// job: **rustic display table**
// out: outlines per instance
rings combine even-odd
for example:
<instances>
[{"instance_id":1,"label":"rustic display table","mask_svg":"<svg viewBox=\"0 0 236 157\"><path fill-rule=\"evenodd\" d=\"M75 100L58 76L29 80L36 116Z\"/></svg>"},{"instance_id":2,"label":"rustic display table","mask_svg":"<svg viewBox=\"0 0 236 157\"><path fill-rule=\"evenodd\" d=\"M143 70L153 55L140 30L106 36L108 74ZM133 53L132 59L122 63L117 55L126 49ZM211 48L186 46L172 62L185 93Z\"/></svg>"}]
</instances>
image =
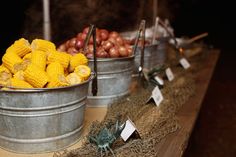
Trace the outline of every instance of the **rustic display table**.
<instances>
[{"instance_id":1,"label":"rustic display table","mask_svg":"<svg viewBox=\"0 0 236 157\"><path fill-rule=\"evenodd\" d=\"M202 102L206 93L209 84L215 68L215 66L219 57L220 51L218 50L212 50L208 57L203 64L205 64L204 68L197 72L196 81L196 92L195 96L191 97L187 102L180 110L177 114L177 117L181 126L181 128L172 134L171 134L165 138L159 143L158 148L158 155L161 157L181 157L183 154L187 146L189 138L200 110Z\"/></svg>"},{"instance_id":2,"label":"rustic display table","mask_svg":"<svg viewBox=\"0 0 236 157\"><path fill-rule=\"evenodd\" d=\"M174 132L168 135L159 142L156 149L158 156L163 157L181 157L184 151L187 146L188 141L196 120L209 84L217 62L220 53L219 50L209 50L207 57L201 64L203 64L202 68L198 71L196 71L196 75L195 79L196 83L196 90L195 95L190 98L181 108L177 113L176 116L179 122L181 128ZM84 133L83 131L84 136L88 131L91 124L94 120L102 121L107 111L107 108L87 108L85 114ZM30 154L19 154L12 152L7 151L3 149L0 149L0 157L52 157L54 153ZM81 142L78 142L68 148L68 150L77 148L81 146Z\"/></svg>"}]
</instances>

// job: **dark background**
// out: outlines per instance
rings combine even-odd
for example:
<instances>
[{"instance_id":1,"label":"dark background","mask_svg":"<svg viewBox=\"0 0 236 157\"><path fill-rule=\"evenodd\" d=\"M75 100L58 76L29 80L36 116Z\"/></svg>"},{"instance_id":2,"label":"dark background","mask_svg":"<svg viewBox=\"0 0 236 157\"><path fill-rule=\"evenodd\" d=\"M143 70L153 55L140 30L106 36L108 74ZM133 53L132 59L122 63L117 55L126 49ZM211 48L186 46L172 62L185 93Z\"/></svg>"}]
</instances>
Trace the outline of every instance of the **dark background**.
<instances>
[{"instance_id":1,"label":"dark background","mask_svg":"<svg viewBox=\"0 0 236 157\"><path fill-rule=\"evenodd\" d=\"M207 31L210 34L204 40L209 46L220 49L221 53L213 76L206 95L197 121L193 133L190 138L189 145L185 154L186 157L220 157L224 156L231 157L235 156L236 152L236 97L235 90L236 84L235 82L236 78L235 74L236 64L236 45L235 40L236 33L235 17L235 6L232 1L226 0L222 1L204 0L165 0L161 1L165 6L161 13L163 16L168 15L177 37L187 36L190 37ZM43 32L38 28L37 22L34 26L29 19L35 19L35 21L42 22L37 13L41 11L41 0L29 1L31 0L12 1L7 1L3 2L5 3L0 10L1 23L0 34L0 48L1 54L5 53L5 49L17 39L21 37L28 37L28 35L36 36ZM128 27L132 22L128 21L136 22L143 17L134 18L140 14L140 7L143 15L151 8L141 7L147 5L146 2L150 3L150 1L117 1L123 4L116 4L115 1L109 1L103 0L103 2L114 7L120 7L120 9L111 9L111 14L103 14L99 11L106 10L102 5L98 7L91 5L90 7L97 10L94 12L87 12L85 8L86 20L99 21L99 26L105 26L103 19L109 19L109 26L118 30L122 30L120 26ZM58 33L53 32L53 40L58 42L64 38L69 38L85 25L86 21L79 21L81 28L73 23L74 16L68 18L65 10L61 8L65 5L61 3L58 8L60 8L53 13L64 16L64 20L72 20L67 23L60 23L62 20L55 17L54 29L58 28L65 30L60 36ZM139 11L138 14L130 14L126 9ZM30 17L25 13L31 13L27 10L33 7L32 13ZM108 18L100 19L99 14L103 15ZM121 18L122 22L110 21ZM55 4L63 1L52 0ZM113 13L122 13L122 15L117 16ZM91 18L93 13L96 18ZM68 12L72 13L74 12L68 9ZM78 17L83 17L83 15L78 15ZM123 17L129 18L129 20L126 19Z\"/></svg>"},{"instance_id":2,"label":"dark background","mask_svg":"<svg viewBox=\"0 0 236 157\"><path fill-rule=\"evenodd\" d=\"M171 23L174 28L176 36L193 36L205 32L209 32L209 36L204 40L208 43L216 47L232 47L236 33L235 32L234 11L235 13L234 5L228 0L223 1L203 0L166 0L165 4L163 0L160 0L159 4L165 6L161 8L159 12L164 15L168 14L166 18L170 18ZM52 21L56 21L57 23L51 26L69 31L76 34L74 27L80 28L84 27L86 22L96 21L101 26L105 26L105 21L107 26L116 30L123 30L120 28L128 28L130 23L136 26L138 21L142 17L133 17L137 15L142 16L145 18L150 18L148 11L150 6L146 6L152 2L149 0L147 4L143 1L138 1L128 0L130 1L121 0L118 4L112 1L106 6L101 6L97 8L94 6L88 6L91 8L86 8L83 10L88 10L94 7L96 9L96 13L108 19L103 18L99 19L99 15L95 16L94 12L91 13L84 11L87 21L80 21L77 23L83 26L73 26L73 20L84 15L79 12L77 17L70 10L71 8L68 3L56 0L52 0L50 4L58 7L51 6L52 14L57 14L58 15L63 17L60 19L55 15ZM41 23L36 25L30 24L34 20L35 21L42 22L42 5L41 0L29 1L31 0L14 0L12 1L5 1L0 12L1 16L0 45L0 50L2 51L14 41L23 35L27 36L26 32L32 34L42 33L41 28L42 27ZM62 40L62 37L69 38L64 35L70 36L75 34L67 34L58 36L58 32L54 33L52 29L53 36L53 40L56 41ZM115 15L109 16L101 12L110 7L112 9L108 10ZM64 16L64 20L69 22L65 24L60 21ZM129 10L134 10L133 12L125 11L124 7ZM73 15L72 17L66 16L67 13ZM103 0L104 4L110 1ZM62 5L69 7L62 8ZM138 9L144 6L143 10ZM62 9L64 8L69 10L66 11ZM115 22L118 18L119 23ZM115 7L123 9L114 9ZM163 13L164 8L167 11ZM138 12L143 12L142 15ZM4 9L6 6L6 12ZM28 11L30 7L31 11ZM76 31L81 31L77 29Z\"/></svg>"}]
</instances>

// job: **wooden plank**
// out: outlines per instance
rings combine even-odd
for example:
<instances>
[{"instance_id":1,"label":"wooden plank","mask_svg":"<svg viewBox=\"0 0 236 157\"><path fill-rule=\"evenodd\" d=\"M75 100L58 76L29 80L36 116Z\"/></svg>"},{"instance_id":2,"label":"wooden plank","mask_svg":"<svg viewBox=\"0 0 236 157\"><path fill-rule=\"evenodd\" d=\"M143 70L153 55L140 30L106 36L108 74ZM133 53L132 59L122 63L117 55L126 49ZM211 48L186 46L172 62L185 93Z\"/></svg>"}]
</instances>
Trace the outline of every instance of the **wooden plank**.
<instances>
[{"instance_id":1,"label":"wooden plank","mask_svg":"<svg viewBox=\"0 0 236 157\"><path fill-rule=\"evenodd\" d=\"M205 65L197 74L196 81L197 85L196 90L196 95L190 98L177 114L177 117L181 126L181 129L169 135L160 142L157 147L158 152L158 156L163 157L181 157L183 154L187 146L187 144L196 120L203 100L207 90L209 84L213 73L215 68L216 63L218 59L219 55L220 52L216 50L210 52L208 57L203 64Z\"/></svg>"}]
</instances>

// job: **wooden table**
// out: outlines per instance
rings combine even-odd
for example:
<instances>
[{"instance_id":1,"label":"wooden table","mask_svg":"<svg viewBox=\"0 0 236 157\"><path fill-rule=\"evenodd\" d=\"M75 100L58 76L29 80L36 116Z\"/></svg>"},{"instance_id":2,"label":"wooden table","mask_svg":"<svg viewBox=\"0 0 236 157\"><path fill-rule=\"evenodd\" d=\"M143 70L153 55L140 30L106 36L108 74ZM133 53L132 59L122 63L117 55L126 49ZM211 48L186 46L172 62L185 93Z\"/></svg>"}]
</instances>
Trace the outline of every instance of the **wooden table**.
<instances>
[{"instance_id":1,"label":"wooden table","mask_svg":"<svg viewBox=\"0 0 236 157\"><path fill-rule=\"evenodd\" d=\"M158 154L158 156L163 157L181 157L183 154L187 146L188 142L190 136L194 126L200 110L202 102L206 93L209 84L215 68L215 66L219 57L220 51L218 50L213 50L209 52L209 56L208 57L203 64L204 64L204 68L197 72L196 77L196 92L195 96L190 98L186 103L185 105L181 107L180 111L177 113L177 117L179 121L181 128L177 131L169 135L165 138L159 143L157 148Z\"/></svg>"},{"instance_id":2,"label":"wooden table","mask_svg":"<svg viewBox=\"0 0 236 157\"><path fill-rule=\"evenodd\" d=\"M163 157L179 157L183 155L183 153L187 146L188 141L196 120L204 97L206 93L209 84L219 56L219 50L213 50L209 52L209 55L203 64L205 65L204 68L198 71L196 79L197 86L196 89L196 95L190 98L187 103L183 106L177 114L177 117L182 128L173 133L168 135L166 138L162 139L157 148L158 156ZM84 130L83 135L87 133L90 125L94 120L102 121L106 113L107 109L105 108L87 108L85 112ZM11 152L5 150L0 148L0 157L52 157L54 153L31 154L18 154ZM77 148L82 145L80 141L75 144L67 148L69 150Z\"/></svg>"}]
</instances>

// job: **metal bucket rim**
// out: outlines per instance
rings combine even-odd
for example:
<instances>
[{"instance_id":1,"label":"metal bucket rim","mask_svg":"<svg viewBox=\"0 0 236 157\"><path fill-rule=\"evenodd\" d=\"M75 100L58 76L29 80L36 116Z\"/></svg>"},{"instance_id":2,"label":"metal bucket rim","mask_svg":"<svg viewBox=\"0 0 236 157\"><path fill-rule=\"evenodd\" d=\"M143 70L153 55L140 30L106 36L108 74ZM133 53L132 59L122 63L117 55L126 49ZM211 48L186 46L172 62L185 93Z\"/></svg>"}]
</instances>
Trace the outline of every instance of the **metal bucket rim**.
<instances>
[{"instance_id":1,"label":"metal bucket rim","mask_svg":"<svg viewBox=\"0 0 236 157\"><path fill-rule=\"evenodd\" d=\"M4 86L4 88L11 88L8 90L9 89L5 90L1 90L0 88L0 92L4 93L5 92L12 92L14 93L18 92L16 93L20 92L18 93L25 92L37 92L50 91L64 89L75 88L73 87L81 86L88 83L95 78L95 73L93 72L92 71L91 75L88 80L85 81L79 84L71 85L63 87L59 87L47 88L20 88L19 86L19 88L8 86Z\"/></svg>"},{"instance_id":2,"label":"metal bucket rim","mask_svg":"<svg viewBox=\"0 0 236 157\"><path fill-rule=\"evenodd\" d=\"M132 59L136 56L132 55L128 57L124 57L112 58L97 58L97 62L107 62L114 61L118 61L125 60L123 61ZM89 61L93 62L95 60L93 59L89 59Z\"/></svg>"},{"instance_id":3,"label":"metal bucket rim","mask_svg":"<svg viewBox=\"0 0 236 157\"><path fill-rule=\"evenodd\" d=\"M145 48L154 47L158 46L160 44L157 43L153 44L145 45ZM141 48L141 46L137 46L137 48Z\"/></svg>"}]
</instances>

